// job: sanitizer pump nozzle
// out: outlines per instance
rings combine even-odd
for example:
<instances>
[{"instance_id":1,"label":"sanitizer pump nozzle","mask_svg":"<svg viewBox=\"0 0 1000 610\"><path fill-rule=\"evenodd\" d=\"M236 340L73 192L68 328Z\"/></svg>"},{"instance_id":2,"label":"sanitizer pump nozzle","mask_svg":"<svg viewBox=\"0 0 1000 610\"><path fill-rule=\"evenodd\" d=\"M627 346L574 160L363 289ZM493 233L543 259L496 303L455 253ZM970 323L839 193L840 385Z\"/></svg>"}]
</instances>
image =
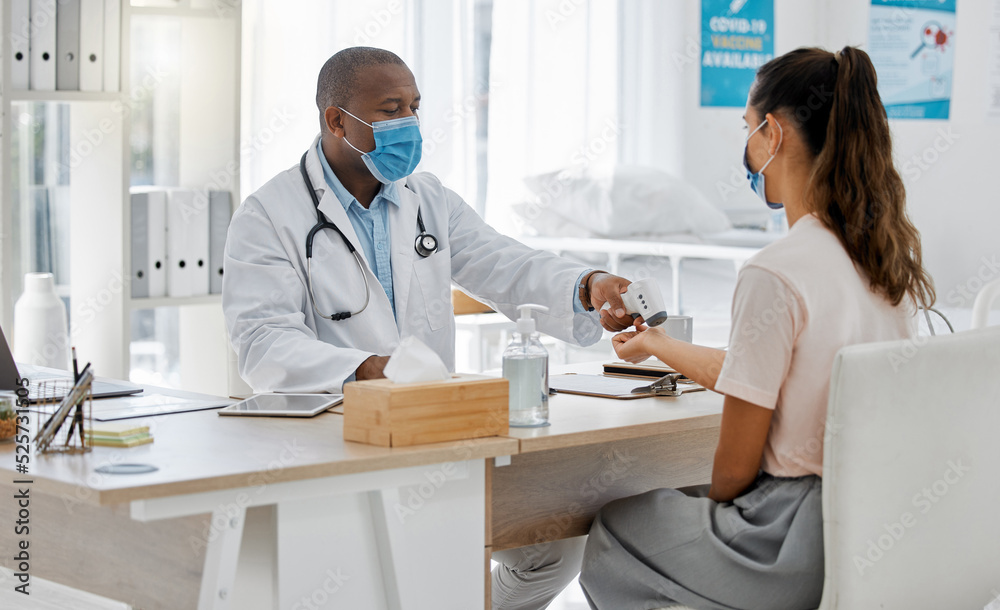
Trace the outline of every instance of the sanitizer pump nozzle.
<instances>
[{"instance_id":1,"label":"sanitizer pump nozzle","mask_svg":"<svg viewBox=\"0 0 1000 610\"><path fill-rule=\"evenodd\" d=\"M546 313L550 310L545 306L534 304L524 304L517 307L520 313L520 316L517 321L516 329L518 333L525 334L536 333L536 321L532 315L532 311L538 311L542 313Z\"/></svg>"}]
</instances>

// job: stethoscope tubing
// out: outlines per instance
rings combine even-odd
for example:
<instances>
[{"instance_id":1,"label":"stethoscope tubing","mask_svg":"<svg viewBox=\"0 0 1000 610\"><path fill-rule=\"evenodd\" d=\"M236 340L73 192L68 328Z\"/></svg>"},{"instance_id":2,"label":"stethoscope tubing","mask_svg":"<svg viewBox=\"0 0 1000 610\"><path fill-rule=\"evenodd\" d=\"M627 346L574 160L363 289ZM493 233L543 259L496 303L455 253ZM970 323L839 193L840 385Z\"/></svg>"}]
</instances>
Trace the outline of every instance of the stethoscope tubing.
<instances>
[{"instance_id":1,"label":"stethoscope tubing","mask_svg":"<svg viewBox=\"0 0 1000 610\"><path fill-rule=\"evenodd\" d=\"M307 235L306 242L307 283L314 310L319 317L333 321L344 320L362 313L367 307L370 301L370 286L364 266L356 249L346 237L336 224L326 219L319 207L319 199L308 175L305 165L308 150L300 158L300 171L317 213L317 223L312 227ZM365 302L357 312L339 312L329 315L323 314L318 308L313 286L313 281L311 269L313 244L315 234L325 229L333 229L340 237L349 251L354 257L363 278L365 287ZM427 233L422 218L421 211L418 206L417 221L420 232L415 243L415 249L418 254L425 258L437 251L437 239L432 235ZM420 245L425 238L429 238L433 245L432 249L424 248Z\"/></svg>"}]
</instances>

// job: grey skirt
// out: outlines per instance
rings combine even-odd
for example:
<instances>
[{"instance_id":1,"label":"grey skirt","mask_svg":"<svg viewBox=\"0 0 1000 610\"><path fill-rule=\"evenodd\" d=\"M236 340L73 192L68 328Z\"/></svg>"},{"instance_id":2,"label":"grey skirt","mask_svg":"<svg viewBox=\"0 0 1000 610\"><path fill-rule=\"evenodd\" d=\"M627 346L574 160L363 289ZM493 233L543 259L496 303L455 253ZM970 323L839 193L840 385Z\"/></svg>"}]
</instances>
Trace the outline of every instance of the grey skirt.
<instances>
[{"instance_id":1,"label":"grey skirt","mask_svg":"<svg viewBox=\"0 0 1000 610\"><path fill-rule=\"evenodd\" d=\"M820 605L824 575L821 477L813 476L794 478L775 477L762 471L744 493L733 501L719 503L707 498L709 485L679 489L660 489L611 502L600 510L591 528L585 552L580 582L592 608L614 610L644 610L680 604L703 610L812 610Z\"/></svg>"}]
</instances>

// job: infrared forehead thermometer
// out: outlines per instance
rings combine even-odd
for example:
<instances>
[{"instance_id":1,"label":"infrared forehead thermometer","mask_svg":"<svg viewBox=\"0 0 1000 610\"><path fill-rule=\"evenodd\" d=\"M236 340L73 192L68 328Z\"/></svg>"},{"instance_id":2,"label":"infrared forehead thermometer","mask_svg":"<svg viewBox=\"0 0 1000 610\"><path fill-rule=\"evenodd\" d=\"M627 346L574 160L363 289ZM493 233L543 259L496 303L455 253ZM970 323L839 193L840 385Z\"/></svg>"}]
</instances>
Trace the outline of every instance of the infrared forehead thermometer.
<instances>
[{"instance_id":1,"label":"infrared forehead thermometer","mask_svg":"<svg viewBox=\"0 0 1000 610\"><path fill-rule=\"evenodd\" d=\"M667 320L666 304L658 285L651 277L631 283L626 291L621 296L627 312L634 318L642 317L648 327L659 326Z\"/></svg>"}]
</instances>

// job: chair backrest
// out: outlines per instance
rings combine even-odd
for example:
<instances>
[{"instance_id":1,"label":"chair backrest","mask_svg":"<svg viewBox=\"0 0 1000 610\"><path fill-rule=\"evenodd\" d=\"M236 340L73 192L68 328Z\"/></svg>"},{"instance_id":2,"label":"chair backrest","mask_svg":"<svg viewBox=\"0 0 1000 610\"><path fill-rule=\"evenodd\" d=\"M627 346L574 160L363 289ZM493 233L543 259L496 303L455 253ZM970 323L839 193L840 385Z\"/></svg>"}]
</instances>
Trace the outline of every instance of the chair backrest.
<instances>
[{"instance_id":1,"label":"chair backrest","mask_svg":"<svg viewBox=\"0 0 1000 610\"><path fill-rule=\"evenodd\" d=\"M833 365L824 453L823 501L826 577L821 610L868 608L985 608L1000 592L1000 326L987 329L895 342L851 346L840 351Z\"/></svg>"},{"instance_id":2,"label":"chair backrest","mask_svg":"<svg viewBox=\"0 0 1000 610\"><path fill-rule=\"evenodd\" d=\"M1000 295L1000 277L986 284L977 295L973 304L971 328L975 329L979 328L983 328L987 326L991 308L993 304Z\"/></svg>"}]
</instances>

